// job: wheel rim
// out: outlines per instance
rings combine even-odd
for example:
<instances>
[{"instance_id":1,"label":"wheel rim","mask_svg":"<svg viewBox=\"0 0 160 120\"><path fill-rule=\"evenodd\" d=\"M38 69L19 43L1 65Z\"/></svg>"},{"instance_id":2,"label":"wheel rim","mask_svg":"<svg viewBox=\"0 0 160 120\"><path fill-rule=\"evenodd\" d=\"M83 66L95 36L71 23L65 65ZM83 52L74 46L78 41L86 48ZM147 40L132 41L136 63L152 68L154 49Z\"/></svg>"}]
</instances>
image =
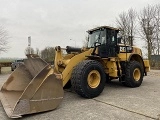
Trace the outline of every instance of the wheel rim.
<instances>
[{"instance_id":1,"label":"wheel rim","mask_svg":"<svg viewBox=\"0 0 160 120\"><path fill-rule=\"evenodd\" d=\"M96 88L100 83L101 78L100 73L96 70L92 70L89 74L87 79L88 85L92 88Z\"/></svg>"},{"instance_id":2,"label":"wheel rim","mask_svg":"<svg viewBox=\"0 0 160 120\"><path fill-rule=\"evenodd\" d=\"M133 72L133 76L136 81L139 81L141 76L141 74L140 69L136 68Z\"/></svg>"}]
</instances>

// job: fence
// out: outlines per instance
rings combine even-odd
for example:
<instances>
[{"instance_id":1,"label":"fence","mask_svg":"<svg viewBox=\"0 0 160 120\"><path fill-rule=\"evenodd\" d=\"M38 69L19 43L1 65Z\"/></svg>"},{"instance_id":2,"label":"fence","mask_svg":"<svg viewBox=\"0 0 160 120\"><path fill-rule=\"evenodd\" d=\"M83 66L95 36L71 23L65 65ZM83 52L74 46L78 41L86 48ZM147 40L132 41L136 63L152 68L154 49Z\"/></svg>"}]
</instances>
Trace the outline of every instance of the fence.
<instances>
[{"instance_id":1,"label":"fence","mask_svg":"<svg viewBox=\"0 0 160 120\"><path fill-rule=\"evenodd\" d=\"M160 55L151 55L151 62L150 60L151 66L150 64L151 68L152 69L159 69L160 71Z\"/></svg>"}]
</instances>

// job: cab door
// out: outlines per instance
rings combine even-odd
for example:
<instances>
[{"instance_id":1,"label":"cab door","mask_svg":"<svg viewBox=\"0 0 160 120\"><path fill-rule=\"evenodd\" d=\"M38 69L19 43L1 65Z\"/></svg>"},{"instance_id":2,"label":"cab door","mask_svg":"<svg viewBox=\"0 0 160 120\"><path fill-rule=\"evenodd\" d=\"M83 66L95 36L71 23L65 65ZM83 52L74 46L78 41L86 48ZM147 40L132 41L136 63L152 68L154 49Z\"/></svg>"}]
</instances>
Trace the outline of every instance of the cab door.
<instances>
[{"instance_id":1,"label":"cab door","mask_svg":"<svg viewBox=\"0 0 160 120\"><path fill-rule=\"evenodd\" d=\"M105 58L112 57L116 57L117 53L116 49L117 47L117 31L109 29L106 29L102 32L101 37L101 46L98 47L98 53L100 57Z\"/></svg>"}]
</instances>

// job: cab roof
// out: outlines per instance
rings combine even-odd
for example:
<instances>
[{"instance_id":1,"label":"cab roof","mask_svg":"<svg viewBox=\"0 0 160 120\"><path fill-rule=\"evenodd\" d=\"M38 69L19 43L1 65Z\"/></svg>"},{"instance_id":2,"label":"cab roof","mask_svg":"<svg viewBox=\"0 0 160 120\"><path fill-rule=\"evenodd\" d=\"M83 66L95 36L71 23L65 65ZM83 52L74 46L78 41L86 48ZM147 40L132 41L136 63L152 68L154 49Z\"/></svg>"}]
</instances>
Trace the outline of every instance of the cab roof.
<instances>
[{"instance_id":1,"label":"cab roof","mask_svg":"<svg viewBox=\"0 0 160 120\"><path fill-rule=\"evenodd\" d=\"M108 26L99 26L101 27L97 27L89 30L86 32L90 32L101 29L102 28L104 28L114 30L119 31L119 29L117 28L112 27Z\"/></svg>"}]
</instances>

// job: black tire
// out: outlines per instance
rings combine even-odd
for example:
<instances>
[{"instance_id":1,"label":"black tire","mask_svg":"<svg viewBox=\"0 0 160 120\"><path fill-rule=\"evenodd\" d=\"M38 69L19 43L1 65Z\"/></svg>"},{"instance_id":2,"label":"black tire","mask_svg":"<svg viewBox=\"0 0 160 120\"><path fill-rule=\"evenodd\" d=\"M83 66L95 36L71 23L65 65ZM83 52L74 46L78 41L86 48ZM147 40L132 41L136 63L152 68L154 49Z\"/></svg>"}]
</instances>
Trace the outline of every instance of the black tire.
<instances>
[{"instance_id":1,"label":"black tire","mask_svg":"<svg viewBox=\"0 0 160 120\"><path fill-rule=\"evenodd\" d=\"M85 60L81 62L73 69L73 70L71 78L71 82L72 86L76 93L83 97L88 98L93 98L98 96L103 90L105 85L105 81L106 81L104 69L102 65L98 62L94 60Z\"/></svg>"},{"instance_id":2,"label":"black tire","mask_svg":"<svg viewBox=\"0 0 160 120\"><path fill-rule=\"evenodd\" d=\"M142 84L143 78L143 69L140 63L136 61L130 61L126 66L125 76L121 77L123 78L123 85L134 88L134 87L138 87Z\"/></svg>"}]
</instances>

